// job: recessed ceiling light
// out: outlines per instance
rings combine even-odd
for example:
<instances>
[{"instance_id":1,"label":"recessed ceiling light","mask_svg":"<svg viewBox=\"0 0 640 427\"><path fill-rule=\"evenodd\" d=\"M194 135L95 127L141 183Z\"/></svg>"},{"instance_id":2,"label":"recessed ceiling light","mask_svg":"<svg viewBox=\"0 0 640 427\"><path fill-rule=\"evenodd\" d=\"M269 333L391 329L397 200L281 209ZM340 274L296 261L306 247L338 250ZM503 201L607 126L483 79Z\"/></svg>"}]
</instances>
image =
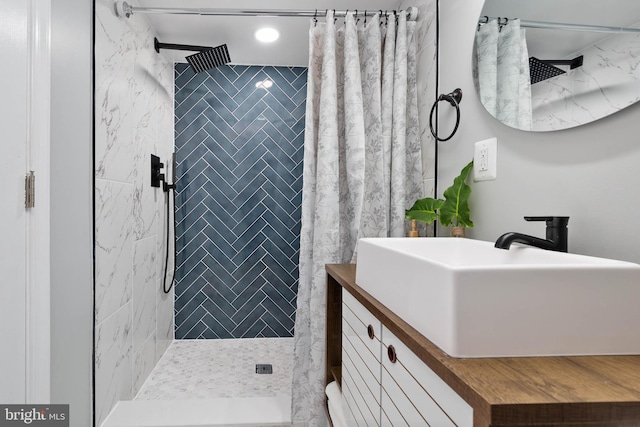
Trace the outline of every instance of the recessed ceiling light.
<instances>
[{"instance_id":1,"label":"recessed ceiling light","mask_svg":"<svg viewBox=\"0 0 640 427\"><path fill-rule=\"evenodd\" d=\"M279 38L279 33L276 29L265 27L267 28L262 28L256 31L255 34L256 39L262 42L267 43L275 41Z\"/></svg>"}]
</instances>

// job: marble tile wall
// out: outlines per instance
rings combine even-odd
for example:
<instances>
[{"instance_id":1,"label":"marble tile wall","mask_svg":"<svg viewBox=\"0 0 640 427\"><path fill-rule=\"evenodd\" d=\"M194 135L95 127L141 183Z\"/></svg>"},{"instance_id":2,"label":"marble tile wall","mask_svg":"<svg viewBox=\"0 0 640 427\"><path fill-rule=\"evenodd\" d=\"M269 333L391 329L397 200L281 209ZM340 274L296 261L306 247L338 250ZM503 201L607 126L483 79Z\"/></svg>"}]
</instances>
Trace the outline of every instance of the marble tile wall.
<instances>
[{"instance_id":1,"label":"marble tile wall","mask_svg":"<svg viewBox=\"0 0 640 427\"><path fill-rule=\"evenodd\" d=\"M173 291L166 295L162 289L165 253L165 193L150 186L150 154L156 154L167 164L173 149L173 64L153 49L154 34L146 18L136 15L129 19L119 18L114 14L114 0L97 0L95 6L95 109L95 184L96 236L95 249L96 389L96 425L99 426L118 400L129 400L133 398L173 339Z\"/></svg>"},{"instance_id":2,"label":"marble tile wall","mask_svg":"<svg viewBox=\"0 0 640 427\"><path fill-rule=\"evenodd\" d=\"M573 55L569 59L582 55L584 56L583 66L556 77L532 85L532 103L535 131L542 131L567 128L590 122L599 118L607 116L640 100L640 87L640 78L637 71L640 64L640 34L615 34ZM560 67L566 70L569 67Z\"/></svg>"}]
</instances>

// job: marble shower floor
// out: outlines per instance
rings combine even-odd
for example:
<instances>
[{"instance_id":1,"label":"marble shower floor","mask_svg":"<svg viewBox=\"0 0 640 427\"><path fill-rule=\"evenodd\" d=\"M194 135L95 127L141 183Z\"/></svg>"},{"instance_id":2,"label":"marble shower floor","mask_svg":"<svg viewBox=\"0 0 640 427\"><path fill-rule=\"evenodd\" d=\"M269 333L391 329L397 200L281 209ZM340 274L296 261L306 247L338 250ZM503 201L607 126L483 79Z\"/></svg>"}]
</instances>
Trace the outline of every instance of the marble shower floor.
<instances>
[{"instance_id":1,"label":"marble shower floor","mask_svg":"<svg viewBox=\"0 0 640 427\"><path fill-rule=\"evenodd\" d=\"M268 397L291 396L291 376L293 361L293 338L255 338L250 339L198 340L175 340L166 351L141 388L134 400L172 400L205 399L237 397ZM273 364L273 374L255 374L255 364Z\"/></svg>"}]
</instances>

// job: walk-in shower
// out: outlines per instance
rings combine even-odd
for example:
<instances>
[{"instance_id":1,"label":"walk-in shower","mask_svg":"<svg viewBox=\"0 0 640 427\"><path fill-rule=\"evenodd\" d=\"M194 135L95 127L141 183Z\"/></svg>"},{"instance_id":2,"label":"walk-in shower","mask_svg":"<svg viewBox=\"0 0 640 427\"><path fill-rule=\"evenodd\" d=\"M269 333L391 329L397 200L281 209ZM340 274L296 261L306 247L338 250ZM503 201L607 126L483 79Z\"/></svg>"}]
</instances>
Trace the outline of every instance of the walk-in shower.
<instances>
[{"instance_id":1,"label":"walk-in shower","mask_svg":"<svg viewBox=\"0 0 640 427\"><path fill-rule=\"evenodd\" d=\"M194 406L174 406L175 401L207 400L208 409L221 407L217 399L235 399L222 404L241 415L253 414L266 420L291 421L291 391L300 234L307 74L306 66L272 66L231 64L237 50L231 40L212 41L157 33L148 20L136 16L145 13L168 13L229 16L307 17L307 27L324 14L324 10L245 10L145 8L118 2L116 17L112 6L96 5L96 85L97 133L107 140L97 149L96 174L105 174L97 183L97 203L108 207L96 224L99 250L98 275L106 278L98 297L96 340L96 427L104 421L122 422L118 415L142 406L141 416L168 411L183 417L179 422L197 424L185 415ZM193 50L194 56L211 55L213 68L171 61L165 49ZM160 187L150 187L149 153L156 155L153 177ZM359 18L377 15L380 11L358 11ZM167 42L194 41L194 45L171 44ZM335 11L335 16L346 16L347 10ZM111 305L103 313L102 300ZM106 238L120 241L110 245Z\"/></svg>"}]
</instances>

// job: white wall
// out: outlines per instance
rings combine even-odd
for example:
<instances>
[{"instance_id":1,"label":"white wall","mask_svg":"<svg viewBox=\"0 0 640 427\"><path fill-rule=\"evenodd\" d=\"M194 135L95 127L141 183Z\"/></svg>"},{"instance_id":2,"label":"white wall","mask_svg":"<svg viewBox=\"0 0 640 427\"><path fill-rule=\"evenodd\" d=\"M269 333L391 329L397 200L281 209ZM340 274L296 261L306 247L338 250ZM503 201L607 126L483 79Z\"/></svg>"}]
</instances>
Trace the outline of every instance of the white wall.
<instances>
[{"instance_id":1,"label":"white wall","mask_svg":"<svg viewBox=\"0 0 640 427\"><path fill-rule=\"evenodd\" d=\"M51 115L50 204L51 302L51 403L70 404L70 426L85 427L92 425L92 308L93 304L92 247L93 228L92 219L92 43L92 22L93 10L91 2L76 0L57 0L51 2Z\"/></svg>"},{"instance_id":2,"label":"white wall","mask_svg":"<svg viewBox=\"0 0 640 427\"><path fill-rule=\"evenodd\" d=\"M113 0L96 0L95 43L95 191L96 269L95 300L96 334L95 338L96 426L100 425L118 400L132 400L173 338L173 291L167 295L162 290L163 267L165 256L165 195L161 190L150 186L150 154L156 154L167 165L173 149L173 64L155 52L153 45L154 34L145 15L135 15L129 19L115 16Z\"/></svg>"},{"instance_id":3,"label":"white wall","mask_svg":"<svg viewBox=\"0 0 640 427\"><path fill-rule=\"evenodd\" d=\"M637 166L640 161L640 144L637 136L640 132L640 105L635 105L609 117L581 127L557 132L529 133L511 129L495 121L483 108L474 89L471 69L472 49L477 20L483 5L483 0L447 0L440 2L440 92L448 92L459 86L464 93L461 105L462 119L458 133L449 141L439 144L438 190L440 194L472 157L474 142L494 136L498 138L498 178L494 181L474 183L470 201L475 228L468 231L472 238L493 241L504 232L515 231L544 236L544 225L540 223L527 224L522 217L526 215L569 215L569 252L640 262L640 223L634 218L640 209L640 198L633 184L638 181ZM441 128L447 128L447 110L443 109Z\"/></svg>"}]
</instances>

